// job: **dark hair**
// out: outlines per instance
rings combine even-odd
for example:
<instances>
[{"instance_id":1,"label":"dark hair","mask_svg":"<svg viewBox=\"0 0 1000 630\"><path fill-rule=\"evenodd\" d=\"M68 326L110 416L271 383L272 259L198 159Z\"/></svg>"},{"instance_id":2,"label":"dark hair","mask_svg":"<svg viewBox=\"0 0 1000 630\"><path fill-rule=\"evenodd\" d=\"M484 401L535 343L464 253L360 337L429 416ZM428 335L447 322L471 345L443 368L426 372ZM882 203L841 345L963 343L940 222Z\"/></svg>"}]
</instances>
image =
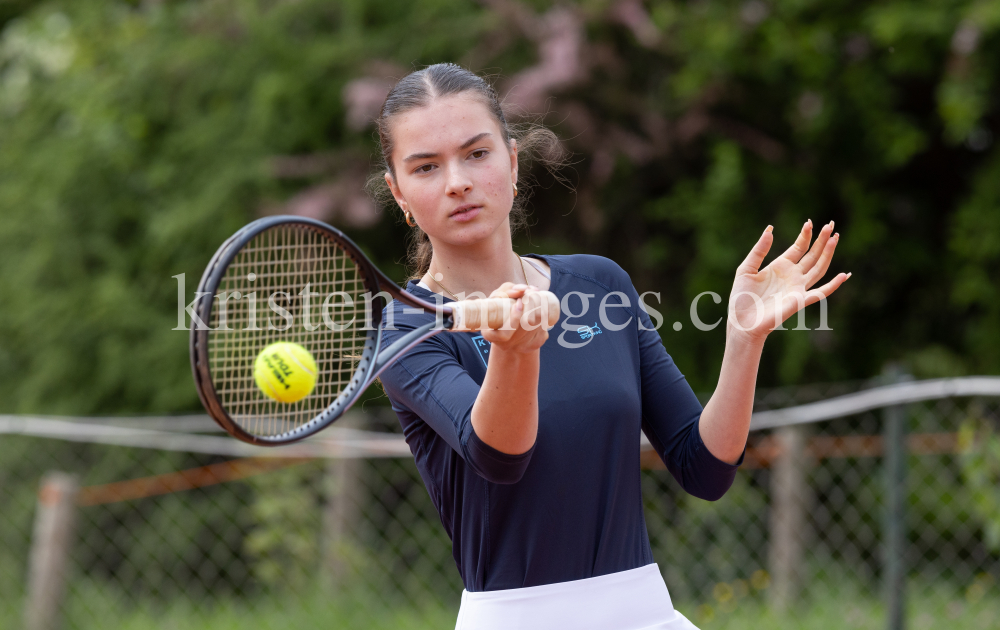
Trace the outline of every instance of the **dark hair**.
<instances>
[{"instance_id":1,"label":"dark hair","mask_svg":"<svg viewBox=\"0 0 1000 630\"><path fill-rule=\"evenodd\" d=\"M508 124L496 90L487 80L468 70L452 63L440 63L412 72L397 82L389 92L375 121L381 145L382 170L369 178L367 189L380 205L394 206L391 192L383 179L386 170L395 178L395 171L391 159L393 144L391 133L391 121L393 117L413 109L425 106L438 97L469 92L480 99L497 122L504 142L509 149L512 139L518 142L519 163L537 160L553 174L567 162L556 135L539 123ZM418 279L427 272L433 252L429 237L418 227L413 227L408 253L412 279ZM529 196L530 186L524 183L526 177L522 179L510 215L510 225L512 233L526 225L525 202Z\"/></svg>"}]
</instances>

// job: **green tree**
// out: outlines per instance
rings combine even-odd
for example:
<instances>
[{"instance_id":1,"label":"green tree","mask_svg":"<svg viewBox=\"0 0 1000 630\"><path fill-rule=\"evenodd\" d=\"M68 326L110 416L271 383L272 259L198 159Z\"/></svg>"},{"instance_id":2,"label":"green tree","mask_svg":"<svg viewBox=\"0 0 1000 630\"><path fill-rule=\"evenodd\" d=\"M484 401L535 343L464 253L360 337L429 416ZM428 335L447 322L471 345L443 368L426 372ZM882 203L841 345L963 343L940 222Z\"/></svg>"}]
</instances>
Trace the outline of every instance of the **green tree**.
<instances>
[{"instance_id":1,"label":"green tree","mask_svg":"<svg viewBox=\"0 0 1000 630\"><path fill-rule=\"evenodd\" d=\"M410 26L437 21L464 35L422 47L425 55L456 56L483 23L457 2L431 10L367 4L221 2L154 4L137 8L120 2L49 3L6 26L0 46L0 199L4 219L0 228L0 292L7 305L0 316L0 370L3 410L82 414L131 411L179 411L198 406L189 374L185 332L177 330L177 274L185 274L189 296L212 251L237 228L263 212L273 212L295 192L330 174L324 171L277 176L273 156L335 150L342 161L363 160L371 153L371 136L347 129L341 93L369 59L384 54ZM385 220L380 228L354 234L364 246L382 243L393 227Z\"/></svg>"},{"instance_id":2,"label":"green tree","mask_svg":"<svg viewBox=\"0 0 1000 630\"><path fill-rule=\"evenodd\" d=\"M577 156L572 194L539 172L532 228L517 240L521 251L588 252L611 256L629 270L639 289L663 292L665 343L698 389L711 389L721 357L722 331L694 331L687 311L694 295L709 290L725 296L735 266L765 224L774 223L781 249L806 219L835 220L843 238L834 269L854 271L854 279L830 302L830 331L790 331L772 335L761 372L762 385L869 377L889 359L904 359L920 375L997 371L1000 342L996 278L999 234L996 148L999 11L990 2L681 2L593 1L576 5L508 2L269 2L248 1L132 3L92 0L13 5L21 16L5 25L0 49L0 256L5 307L0 315L0 405L4 410L74 413L194 409L197 404L188 376L185 333L177 330L176 274L186 273L188 296L212 250L234 229L263 212L310 210L347 229L390 270L402 257L406 231L391 209L371 215L362 202L338 206L331 198L356 199L377 150L365 118L389 79L423 64L453 59L478 70L499 69L512 113L543 110ZM702 320L715 321L724 308L702 300Z\"/></svg>"}]
</instances>

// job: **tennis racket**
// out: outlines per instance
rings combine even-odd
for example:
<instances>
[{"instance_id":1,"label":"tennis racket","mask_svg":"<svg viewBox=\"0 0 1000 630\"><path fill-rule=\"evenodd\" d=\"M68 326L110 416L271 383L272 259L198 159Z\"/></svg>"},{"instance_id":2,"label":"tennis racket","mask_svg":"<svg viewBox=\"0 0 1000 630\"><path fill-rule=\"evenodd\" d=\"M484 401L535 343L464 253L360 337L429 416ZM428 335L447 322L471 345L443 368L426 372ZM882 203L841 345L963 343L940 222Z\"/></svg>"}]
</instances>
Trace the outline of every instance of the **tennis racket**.
<instances>
[{"instance_id":1,"label":"tennis racket","mask_svg":"<svg viewBox=\"0 0 1000 630\"><path fill-rule=\"evenodd\" d=\"M190 355L194 379L201 401L213 419L232 436L257 445L280 445L303 439L330 425L347 410L388 365L419 343L443 331L464 332L502 328L515 301L506 297L433 304L407 293L376 268L347 236L323 222L295 216L274 216L253 221L228 239L215 253L198 284L190 332ZM294 403L280 403L266 396L256 385L253 366L260 351L278 340L298 343L314 356L317 382L308 396ZM436 314L434 320L403 335L388 347L382 348L382 307L393 298L421 311ZM531 299L540 309L542 325L550 330L559 318L559 302L551 292L541 292Z\"/></svg>"}]
</instances>

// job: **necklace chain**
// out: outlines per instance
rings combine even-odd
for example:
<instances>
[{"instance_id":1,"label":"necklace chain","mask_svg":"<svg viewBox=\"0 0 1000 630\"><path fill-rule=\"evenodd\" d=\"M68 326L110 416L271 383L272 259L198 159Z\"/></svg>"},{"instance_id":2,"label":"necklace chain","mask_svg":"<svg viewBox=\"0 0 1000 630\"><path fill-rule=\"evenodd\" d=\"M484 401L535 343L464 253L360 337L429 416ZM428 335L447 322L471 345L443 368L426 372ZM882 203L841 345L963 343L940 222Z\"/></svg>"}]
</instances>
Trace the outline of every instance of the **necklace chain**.
<instances>
[{"instance_id":1,"label":"necklace chain","mask_svg":"<svg viewBox=\"0 0 1000 630\"><path fill-rule=\"evenodd\" d=\"M441 281L437 279L436 275L442 275L440 274L431 274L431 277L435 282L440 287L451 296L454 300L459 301L459 298L451 291L443 285ZM515 256L518 260L520 264L525 281L526 286L528 282L524 265L522 258L515 252Z\"/></svg>"}]
</instances>

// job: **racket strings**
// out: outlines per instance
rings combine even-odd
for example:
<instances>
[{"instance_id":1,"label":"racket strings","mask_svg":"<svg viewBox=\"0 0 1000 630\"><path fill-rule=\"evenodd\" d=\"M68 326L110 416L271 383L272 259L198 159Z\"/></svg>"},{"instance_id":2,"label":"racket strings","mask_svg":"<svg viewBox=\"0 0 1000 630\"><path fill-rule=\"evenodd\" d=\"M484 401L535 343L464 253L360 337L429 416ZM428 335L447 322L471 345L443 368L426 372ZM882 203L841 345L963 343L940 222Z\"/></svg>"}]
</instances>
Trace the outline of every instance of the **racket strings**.
<instances>
[{"instance_id":1,"label":"racket strings","mask_svg":"<svg viewBox=\"0 0 1000 630\"><path fill-rule=\"evenodd\" d=\"M209 325L208 348L210 374L219 400L235 423L251 435L268 436L284 434L314 419L349 386L366 343L365 279L351 256L327 236L306 226L285 224L263 231L243 247L228 266L216 294ZM254 363L261 350L278 341L296 342L311 353L317 365L317 383L309 395L296 403L281 403L264 396L254 380Z\"/></svg>"}]
</instances>

